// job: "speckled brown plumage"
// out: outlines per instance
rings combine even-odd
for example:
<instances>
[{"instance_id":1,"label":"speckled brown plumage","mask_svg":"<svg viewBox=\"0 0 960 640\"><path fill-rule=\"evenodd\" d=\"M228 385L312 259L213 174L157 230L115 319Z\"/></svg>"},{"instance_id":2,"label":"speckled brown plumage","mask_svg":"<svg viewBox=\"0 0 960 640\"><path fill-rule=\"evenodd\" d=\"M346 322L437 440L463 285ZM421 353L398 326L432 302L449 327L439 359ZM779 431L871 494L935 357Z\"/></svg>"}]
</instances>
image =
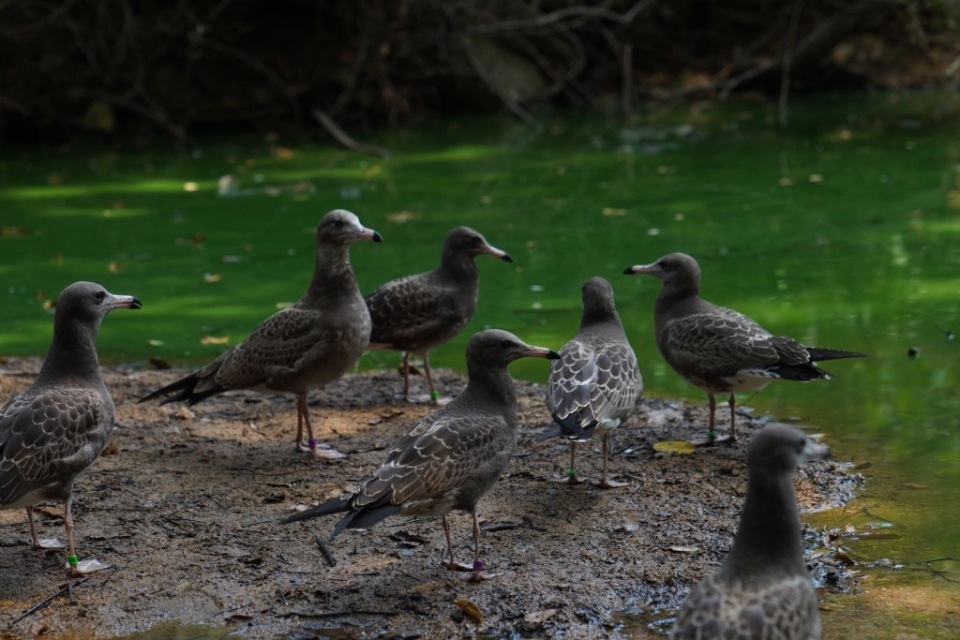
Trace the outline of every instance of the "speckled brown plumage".
<instances>
[{"instance_id":1,"label":"speckled brown plumage","mask_svg":"<svg viewBox=\"0 0 960 640\"><path fill-rule=\"evenodd\" d=\"M77 562L73 535L72 494L76 477L93 464L109 440L114 424L114 403L101 377L96 349L96 337L103 317L116 308L140 309L141 304L135 297L109 294L101 285L89 282L77 282L66 288L58 297L55 314L53 340L36 381L0 410L0 509L23 508L27 511L33 545L40 548L33 521L33 506L48 501L65 502L65 524L71 573L77 574L103 568L97 561Z\"/></svg>"},{"instance_id":2,"label":"speckled brown plumage","mask_svg":"<svg viewBox=\"0 0 960 640\"><path fill-rule=\"evenodd\" d=\"M403 351L404 398L409 402L409 356L411 352L422 356L431 399L437 400L431 375L428 356L429 350L444 344L460 333L467 325L475 312L478 300L478 283L479 273L474 260L477 255L488 254L508 262L513 262L507 253L488 244L482 235L469 227L456 227L448 232L443 245L440 266L434 270L393 280L381 286L366 297L372 321L370 348Z\"/></svg>"},{"instance_id":3,"label":"speckled brown plumage","mask_svg":"<svg viewBox=\"0 0 960 640\"><path fill-rule=\"evenodd\" d=\"M296 447L323 456L323 450L317 449L307 407L307 393L332 381L350 369L368 346L371 321L349 260L349 245L358 240L383 241L378 232L363 227L355 214L344 210L333 210L325 215L317 226L315 270L309 288L295 304L270 316L245 339L199 370L144 397L140 402L163 397L162 402L184 401L192 405L214 395L231 389L249 389L290 392L297 396L298 424ZM308 438L306 446L303 441L304 427Z\"/></svg>"},{"instance_id":4,"label":"speckled brown plumage","mask_svg":"<svg viewBox=\"0 0 960 640\"><path fill-rule=\"evenodd\" d=\"M548 381L547 404L555 423L537 439L561 436L571 439L571 456L567 482L578 483L575 468L577 442L587 442L597 430L602 436L602 478L598 486L605 488L624 485L608 481L607 470L609 433L629 417L642 391L642 379L635 354L625 334L615 306L612 288L606 280L598 277L588 280L582 287L583 312L579 332L559 351L561 358L553 363Z\"/></svg>"},{"instance_id":5,"label":"speckled brown plumage","mask_svg":"<svg viewBox=\"0 0 960 640\"><path fill-rule=\"evenodd\" d=\"M657 298L654 317L657 346L667 363L688 382L706 391L710 402L709 445L715 440L715 393L728 393L731 418L730 441L736 441L735 418L735 393L758 391L775 379L806 381L830 377L829 373L815 365L815 361L865 356L856 352L808 347L787 336L774 336L751 319L736 311L715 305L699 297L700 271L698 264L691 256L681 253L671 253L648 265L639 265L627 268L626 273L643 273L663 280L663 286Z\"/></svg>"},{"instance_id":6,"label":"speckled brown plumage","mask_svg":"<svg viewBox=\"0 0 960 640\"><path fill-rule=\"evenodd\" d=\"M477 519L477 503L507 468L517 442L516 395L506 365L521 357L559 358L557 354L549 349L529 346L507 331L487 330L472 336L467 348L468 383L464 391L448 404L420 420L411 431L396 442L379 468L353 494L332 500L288 518L285 522L304 520L334 513L347 512L334 529L332 537L347 528L367 528L393 514L410 515L440 515L448 546L449 557L444 564L450 568L471 571L473 580L486 578L479 557L479 527ZM466 566L455 562L446 515L451 510L465 511L473 516L475 555L474 565Z\"/></svg>"},{"instance_id":7,"label":"speckled brown plumage","mask_svg":"<svg viewBox=\"0 0 960 640\"><path fill-rule=\"evenodd\" d=\"M768 425L754 435L747 452L748 488L740 524L731 550L720 569L694 588L682 607L670 636L674 640L705 640L719 638L734 640L751 640L761 638L775 640L820 640L821 631L816 594L802 555L799 518L793 486L793 474L799 462L809 458L824 458L828 454L826 447L812 442L799 430L783 425Z\"/></svg>"}]
</instances>

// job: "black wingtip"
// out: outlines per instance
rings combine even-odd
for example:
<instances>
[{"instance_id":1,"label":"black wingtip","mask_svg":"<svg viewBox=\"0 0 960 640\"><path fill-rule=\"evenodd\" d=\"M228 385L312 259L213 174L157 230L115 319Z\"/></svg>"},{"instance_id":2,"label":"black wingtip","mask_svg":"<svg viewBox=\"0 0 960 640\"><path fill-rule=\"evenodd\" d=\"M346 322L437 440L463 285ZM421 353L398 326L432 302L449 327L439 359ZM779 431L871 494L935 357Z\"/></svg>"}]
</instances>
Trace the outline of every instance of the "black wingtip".
<instances>
[{"instance_id":1,"label":"black wingtip","mask_svg":"<svg viewBox=\"0 0 960 640\"><path fill-rule=\"evenodd\" d=\"M227 390L223 387L215 384L201 392L196 392L196 388L199 381L198 373L193 373L149 394L138 400L138 404L153 400L160 400L160 404L182 401L190 405L194 405L211 396Z\"/></svg>"},{"instance_id":2,"label":"black wingtip","mask_svg":"<svg viewBox=\"0 0 960 640\"><path fill-rule=\"evenodd\" d=\"M546 430L534 436L534 441L544 441L561 435L562 431L557 423L552 423L550 427Z\"/></svg>"},{"instance_id":3,"label":"black wingtip","mask_svg":"<svg viewBox=\"0 0 960 640\"><path fill-rule=\"evenodd\" d=\"M343 498L334 498L314 507L301 511L282 520L281 523L284 524L311 519L325 515L347 511L351 510L349 499Z\"/></svg>"}]
</instances>

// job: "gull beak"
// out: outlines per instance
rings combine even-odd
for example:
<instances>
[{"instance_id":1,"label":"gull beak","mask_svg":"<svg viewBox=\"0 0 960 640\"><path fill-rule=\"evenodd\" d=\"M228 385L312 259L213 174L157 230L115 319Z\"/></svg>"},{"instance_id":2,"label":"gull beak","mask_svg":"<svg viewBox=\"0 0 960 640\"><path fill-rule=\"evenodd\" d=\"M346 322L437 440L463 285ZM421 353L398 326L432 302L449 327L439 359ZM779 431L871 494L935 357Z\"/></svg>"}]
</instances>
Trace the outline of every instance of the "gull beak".
<instances>
[{"instance_id":1,"label":"gull beak","mask_svg":"<svg viewBox=\"0 0 960 640\"><path fill-rule=\"evenodd\" d=\"M533 357L554 360L560 359L560 355L552 349L540 347L529 347L529 349L523 351L522 356L525 357Z\"/></svg>"},{"instance_id":2,"label":"gull beak","mask_svg":"<svg viewBox=\"0 0 960 640\"><path fill-rule=\"evenodd\" d=\"M368 228L364 228L359 234L358 232L358 237L362 239L367 239L372 241L376 243L382 243L383 239L380 233L372 229Z\"/></svg>"},{"instance_id":3,"label":"gull beak","mask_svg":"<svg viewBox=\"0 0 960 640\"><path fill-rule=\"evenodd\" d=\"M141 309L143 305L139 299L133 296L127 295L118 295L110 294L110 297L107 303L107 305L110 310L119 308L136 309Z\"/></svg>"},{"instance_id":4,"label":"gull beak","mask_svg":"<svg viewBox=\"0 0 960 640\"><path fill-rule=\"evenodd\" d=\"M657 265L657 262L645 265L636 265L628 267L624 270L624 274L630 275L639 274L646 274L662 280L662 272Z\"/></svg>"},{"instance_id":5,"label":"gull beak","mask_svg":"<svg viewBox=\"0 0 960 640\"><path fill-rule=\"evenodd\" d=\"M512 257L506 252L502 250L488 244L483 248L483 252L507 262L513 263Z\"/></svg>"}]
</instances>

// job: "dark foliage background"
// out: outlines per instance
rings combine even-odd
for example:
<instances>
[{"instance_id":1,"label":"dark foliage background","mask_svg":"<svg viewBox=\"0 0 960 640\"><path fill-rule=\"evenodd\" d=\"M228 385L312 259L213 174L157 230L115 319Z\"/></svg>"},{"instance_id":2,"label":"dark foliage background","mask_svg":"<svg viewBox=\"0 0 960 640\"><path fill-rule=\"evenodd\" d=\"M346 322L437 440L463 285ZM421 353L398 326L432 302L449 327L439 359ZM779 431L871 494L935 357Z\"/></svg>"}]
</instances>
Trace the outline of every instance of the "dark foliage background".
<instances>
[{"instance_id":1,"label":"dark foliage background","mask_svg":"<svg viewBox=\"0 0 960 640\"><path fill-rule=\"evenodd\" d=\"M957 85L960 60L957 26L960 4L946 0L611 0L589 3L560 0L184 0L157 2L130 0L0 0L0 140L53 142L94 130L100 136L163 133L182 141L202 132L292 126L307 131L417 121L442 114L510 109L521 118L532 121L531 110L547 103L623 116L645 102L752 92L784 97L798 91Z\"/></svg>"}]
</instances>

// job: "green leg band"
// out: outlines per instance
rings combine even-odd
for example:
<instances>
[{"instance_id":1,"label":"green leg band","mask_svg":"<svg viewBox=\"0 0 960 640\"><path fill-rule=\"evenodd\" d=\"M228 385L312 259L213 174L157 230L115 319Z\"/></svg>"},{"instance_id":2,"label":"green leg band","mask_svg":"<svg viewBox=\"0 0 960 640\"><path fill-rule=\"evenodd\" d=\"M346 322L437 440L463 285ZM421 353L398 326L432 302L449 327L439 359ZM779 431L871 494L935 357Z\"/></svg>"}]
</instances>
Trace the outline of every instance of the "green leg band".
<instances>
[{"instance_id":1,"label":"green leg band","mask_svg":"<svg viewBox=\"0 0 960 640\"><path fill-rule=\"evenodd\" d=\"M708 439L712 441L716 439L716 431L711 429L708 433Z\"/></svg>"},{"instance_id":2,"label":"green leg band","mask_svg":"<svg viewBox=\"0 0 960 640\"><path fill-rule=\"evenodd\" d=\"M68 562L71 567L77 567L79 560L78 561L78 556L75 554L71 554L73 555L68 556Z\"/></svg>"},{"instance_id":3,"label":"green leg band","mask_svg":"<svg viewBox=\"0 0 960 640\"><path fill-rule=\"evenodd\" d=\"M430 396L431 400L435 402L438 400L439 396L438 392L434 390L430 392Z\"/></svg>"},{"instance_id":4,"label":"green leg band","mask_svg":"<svg viewBox=\"0 0 960 640\"><path fill-rule=\"evenodd\" d=\"M566 474L568 478L574 478L576 477L576 473L575 469L571 468L567 470Z\"/></svg>"}]
</instances>

